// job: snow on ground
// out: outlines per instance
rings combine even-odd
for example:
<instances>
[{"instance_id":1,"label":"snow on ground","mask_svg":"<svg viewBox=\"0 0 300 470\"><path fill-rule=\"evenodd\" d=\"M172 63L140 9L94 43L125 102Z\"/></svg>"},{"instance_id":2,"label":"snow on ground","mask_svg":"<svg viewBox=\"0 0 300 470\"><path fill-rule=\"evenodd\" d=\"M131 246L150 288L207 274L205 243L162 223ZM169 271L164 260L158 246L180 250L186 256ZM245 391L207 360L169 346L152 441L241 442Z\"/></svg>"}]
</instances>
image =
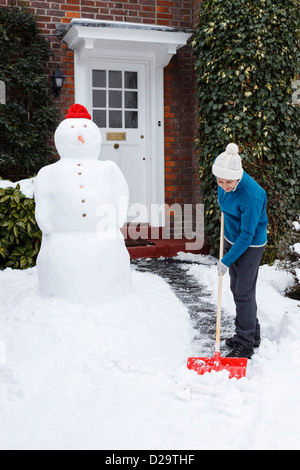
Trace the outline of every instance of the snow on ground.
<instances>
[{"instance_id":1,"label":"snow on ground","mask_svg":"<svg viewBox=\"0 0 300 470\"><path fill-rule=\"evenodd\" d=\"M136 450L223 449L271 449L300 449L300 339L299 302L284 297L284 289L291 281L291 276L273 267L263 266L260 271L258 291L259 314L263 333L263 342L247 369L247 378L229 380L226 371L199 376L185 367L188 355L202 355L196 348L187 308L178 300L168 284L157 275L133 271L134 292L118 301L100 308L88 307L42 296L38 292L36 268L25 271L4 270L0 275L0 449L74 449ZM217 273L215 264L210 257L180 254L181 259L188 256L192 263L186 274L196 277L210 291L212 304L217 303ZM223 308L234 314L228 275L224 280Z\"/></svg>"}]
</instances>

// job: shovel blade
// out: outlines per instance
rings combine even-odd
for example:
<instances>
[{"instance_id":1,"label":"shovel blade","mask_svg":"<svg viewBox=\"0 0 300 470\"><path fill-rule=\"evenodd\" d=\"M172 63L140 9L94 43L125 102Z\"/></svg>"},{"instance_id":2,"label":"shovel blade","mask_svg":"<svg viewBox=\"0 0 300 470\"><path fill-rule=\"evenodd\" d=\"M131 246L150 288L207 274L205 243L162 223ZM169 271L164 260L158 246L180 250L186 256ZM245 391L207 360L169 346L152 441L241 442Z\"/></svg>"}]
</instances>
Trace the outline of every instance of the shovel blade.
<instances>
[{"instance_id":1,"label":"shovel blade","mask_svg":"<svg viewBox=\"0 0 300 470\"><path fill-rule=\"evenodd\" d=\"M246 376L246 372L247 364L248 360L243 358L231 358L215 357L217 356L210 358L198 358L192 357L188 359L187 365L188 369L195 371L200 375L204 375L206 373L210 373L213 371L220 371L225 370L229 372L229 379L235 378L240 379Z\"/></svg>"}]
</instances>

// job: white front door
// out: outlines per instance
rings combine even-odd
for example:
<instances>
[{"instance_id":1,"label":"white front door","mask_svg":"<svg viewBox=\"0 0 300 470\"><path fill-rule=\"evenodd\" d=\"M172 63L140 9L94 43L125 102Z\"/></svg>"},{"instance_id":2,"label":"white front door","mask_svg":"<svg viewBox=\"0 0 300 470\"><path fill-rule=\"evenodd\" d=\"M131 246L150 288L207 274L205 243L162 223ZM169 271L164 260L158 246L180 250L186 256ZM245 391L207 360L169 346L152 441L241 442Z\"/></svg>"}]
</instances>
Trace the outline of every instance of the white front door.
<instances>
[{"instance_id":1,"label":"white front door","mask_svg":"<svg viewBox=\"0 0 300 470\"><path fill-rule=\"evenodd\" d=\"M146 76L145 65L114 62L95 61L90 63L89 76L89 108L92 113L92 119L101 129L103 141L100 160L111 160L117 163L124 175L128 183L130 192L130 205L140 204L144 206L145 210L130 215L127 221L148 222L149 189L148 176L148 148L146 96Z\"/></svg>"}]
</instances>

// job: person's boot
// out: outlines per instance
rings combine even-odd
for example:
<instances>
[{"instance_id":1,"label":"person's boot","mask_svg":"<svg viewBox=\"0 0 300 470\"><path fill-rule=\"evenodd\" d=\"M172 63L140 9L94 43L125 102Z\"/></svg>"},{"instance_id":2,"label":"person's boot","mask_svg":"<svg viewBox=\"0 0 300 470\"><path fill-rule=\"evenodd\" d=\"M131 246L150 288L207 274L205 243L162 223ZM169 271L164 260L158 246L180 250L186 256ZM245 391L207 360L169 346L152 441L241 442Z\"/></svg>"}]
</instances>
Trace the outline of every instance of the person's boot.
<instances>
[{"instance_id":1,"label":"person's boot","mask_svg":"<svg viewBox=\"0 0 300 470\"><path fill-rule=\"evenodd\" d=\"M231 351L226 357L231 358L244 358L249 359L253 356L254 352L254 350L245 348L242 344L235 342L234 345L233 349Z\"/></svg>"}]
</instances>

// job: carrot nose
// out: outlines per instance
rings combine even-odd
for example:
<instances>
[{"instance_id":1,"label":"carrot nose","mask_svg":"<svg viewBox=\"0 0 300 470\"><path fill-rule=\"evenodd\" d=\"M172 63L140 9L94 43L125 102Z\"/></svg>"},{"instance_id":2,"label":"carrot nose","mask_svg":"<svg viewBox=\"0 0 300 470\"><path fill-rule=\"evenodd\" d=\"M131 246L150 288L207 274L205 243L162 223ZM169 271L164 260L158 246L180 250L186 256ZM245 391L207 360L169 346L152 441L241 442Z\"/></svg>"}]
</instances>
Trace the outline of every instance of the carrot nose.
<instances>
[{"instance_id":1,"label":"carrot nose","mask_svg":"<svg viewBox=\"0 0 300 470\"><path fill-rule=\"evenodd\" d=\"M84 138L80 135L79 137L78 135L78 140L80 140L84 145L85 141Z\"/></svg>"}]
</instances>

